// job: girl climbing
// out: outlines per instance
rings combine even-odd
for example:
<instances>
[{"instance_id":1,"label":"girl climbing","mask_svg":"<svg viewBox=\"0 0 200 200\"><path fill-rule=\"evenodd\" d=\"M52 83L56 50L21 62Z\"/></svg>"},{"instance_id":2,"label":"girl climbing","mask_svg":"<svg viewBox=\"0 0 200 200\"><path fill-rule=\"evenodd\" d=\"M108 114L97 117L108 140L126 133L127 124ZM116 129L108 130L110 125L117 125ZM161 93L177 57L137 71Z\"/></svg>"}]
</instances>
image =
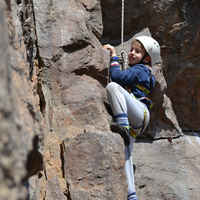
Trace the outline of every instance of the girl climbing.
<instances>
[{"instance_id":1,"label":"girl climbing","mask_svg":"<svg viewBox=\"0 0 200 200\"><path fill-rule=\"evenodd\" d=\"M152 104L151 100L149 99L147 94L153 90L156 82L155 77L151 73L151 72L145 65L147 64L152 66L158 61L160 54L160 47L157 41L152 38L148 36L139 36L132 40L130 51L128 55L129 68L124 71L121 70L119 64L119 60L116 53L115 48L109 44L104 45L103 48L110 51L110 75L112 82L109 83L106 88L108 100L111 106L113 113L115 117L115 121L110 126L111 130L120 134L124 141L125 147L125 169L127 180L128 185L128 189L127 200L137 200L137 196L135 192L135 188L132 157L131 154L134 142L136 137L145 130L149 122L150 117L149 110Z\"/></svg>"}]
</instances>

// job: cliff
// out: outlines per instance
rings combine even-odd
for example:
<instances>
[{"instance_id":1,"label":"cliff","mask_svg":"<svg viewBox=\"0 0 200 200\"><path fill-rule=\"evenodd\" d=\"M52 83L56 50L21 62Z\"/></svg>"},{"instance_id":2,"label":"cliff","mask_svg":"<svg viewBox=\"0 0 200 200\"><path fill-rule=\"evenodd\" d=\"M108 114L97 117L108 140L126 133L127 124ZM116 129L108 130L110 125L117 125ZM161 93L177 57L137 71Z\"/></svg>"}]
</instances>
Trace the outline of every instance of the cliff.
<instances>
[{"instance_id":1,"label":"cliff","mask_svg":"<svg viewBox=\"0 0 200 200\"><path fill-rule=\"evenodd\" d=\"M7 1L0 0L0 30L1 34L0 45L1 54L0 75L0 157L0 193L0 200L47 199L60 199L65 200L88 199L126 199L126 192L127 188L124 167L124 152L123 141L119 135L111 132L109 125L112 120L112 115L106 96L105 87L108 82L109 55L107 51L102 49L102 44L109 43L115 46L119 54L121 47L121 1L101 0L71 0L67 1L59 0L13 0ZM161 44L161 59L152 69L157 81L155 90L150 96L154 103L154 107L151 111L151 121L146 131L137 139L133 149L133 160L136 167L136 191L139 199L172 199L195 200L200 198L199 185L200 157L198 153L200 144L199 137L199 88L198 90L200 53L198 48L200 41L199 33L200 27L200 1L168 1L162 0L138 1L126 0L125 4L124 27L124 49L128 52L131 39L137 34L151 35ZM171 143L166 139L173 138Z\"/></svg>"}]
</instances>

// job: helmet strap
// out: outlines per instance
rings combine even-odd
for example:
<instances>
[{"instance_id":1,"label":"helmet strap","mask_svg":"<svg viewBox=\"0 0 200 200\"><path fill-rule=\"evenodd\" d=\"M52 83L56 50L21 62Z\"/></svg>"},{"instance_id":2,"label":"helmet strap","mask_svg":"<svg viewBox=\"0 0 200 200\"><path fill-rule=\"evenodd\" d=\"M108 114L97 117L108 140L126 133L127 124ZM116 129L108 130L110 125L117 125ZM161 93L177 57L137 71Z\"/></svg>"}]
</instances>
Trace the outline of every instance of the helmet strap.
<instances>
[{"instance_id":1,"label":"helmet strap","mask_svg":"<svg viewBox=\"0 0 200 200\"><path fill-rule=\"evenodd\" d=\"M146 57L147 55L148 57L148 55L147 51L141 60L138 64L144 64L144 62L143 62Z\"/></svg>"}]
</instances>

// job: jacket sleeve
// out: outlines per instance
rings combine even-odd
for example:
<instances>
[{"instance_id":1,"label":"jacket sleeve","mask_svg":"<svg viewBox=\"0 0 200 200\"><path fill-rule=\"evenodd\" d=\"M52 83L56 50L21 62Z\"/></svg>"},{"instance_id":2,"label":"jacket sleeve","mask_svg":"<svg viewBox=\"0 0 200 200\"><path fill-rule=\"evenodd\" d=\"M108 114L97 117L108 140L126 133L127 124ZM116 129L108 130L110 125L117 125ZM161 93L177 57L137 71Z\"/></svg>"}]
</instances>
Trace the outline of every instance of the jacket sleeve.
<instances>
[{"instance_id":1,"label":"jacket sleeve","mask_svg":"<svg viewBox=\"0 0 200 200\"><path fill-rule=\"evenodd\" d=\"M128 68L126 71L122 71L120 68L119 64L118 59L117 57L112 57L110 65L110 74L112 81L113 81L123 86L124 85L130 84L134 82L138 82L138 78L137 73L136 74L132 68Z\"/></svg>"}]
</instances>

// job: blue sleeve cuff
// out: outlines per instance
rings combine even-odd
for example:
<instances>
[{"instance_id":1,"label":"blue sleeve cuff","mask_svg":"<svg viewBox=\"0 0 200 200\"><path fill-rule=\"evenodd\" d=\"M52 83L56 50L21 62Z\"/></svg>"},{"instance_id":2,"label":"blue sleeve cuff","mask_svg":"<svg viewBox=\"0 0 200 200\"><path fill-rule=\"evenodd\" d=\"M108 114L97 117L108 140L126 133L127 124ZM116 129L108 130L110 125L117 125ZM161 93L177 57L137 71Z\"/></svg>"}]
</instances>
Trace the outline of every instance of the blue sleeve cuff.
<instances>
[{"instance_id":1,"label":"blue sleeve cuff","mask_svg":"<svg viewBox=\"0 0 200 200\"><path fill-rule=\"evenodd\" d=\"M111 57L110 61L119 61L119 58L115 56Z\"/></svg>"}]
</instances>

